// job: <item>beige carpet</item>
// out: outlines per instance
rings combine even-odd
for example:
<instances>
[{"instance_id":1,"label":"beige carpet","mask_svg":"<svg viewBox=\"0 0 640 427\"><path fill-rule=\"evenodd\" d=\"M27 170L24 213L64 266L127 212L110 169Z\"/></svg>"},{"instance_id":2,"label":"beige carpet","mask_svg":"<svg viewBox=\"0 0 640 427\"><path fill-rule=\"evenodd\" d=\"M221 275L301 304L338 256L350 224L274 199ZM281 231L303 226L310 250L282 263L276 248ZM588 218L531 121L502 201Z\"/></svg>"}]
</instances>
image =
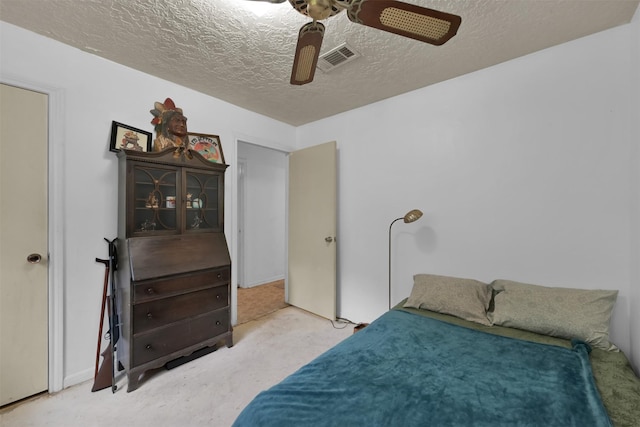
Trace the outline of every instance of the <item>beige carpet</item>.
<instances>
[{"instance_id":1,"label":"beige carpet","mask_svg":"<svg viewBox=\"0 0 640 427\"><path fill-rule=\"evenodd\" d=\"M45 395L0 411L0 427L38 427L42 426L79 427L125 426L148 427L226 427L231 425L240 412L256 394L281 380L315 357L353 333L352 325L344 324L333 325L330 321L294 307L288 307L236 327L234 331L234 348L223 348L172 370L157 370L145 380L137 391L126 393L126 378L119 379L119 388L114 395L109 389L91 393L92 381L71 387L53 395Z\"/></svg>"},{"instance_id":2,"label":"beige carpet","mask_svg":"<svg viewBox=\"0 0 640 427\"><path fill-rule=\"evenodd\" d=\"M281 280L249 288L238 288L237 296L238 310L238 324L242 324L259 318L263 316L288 306L285 302L284 287L284 281Z\"/></svg>"}]
</instances>

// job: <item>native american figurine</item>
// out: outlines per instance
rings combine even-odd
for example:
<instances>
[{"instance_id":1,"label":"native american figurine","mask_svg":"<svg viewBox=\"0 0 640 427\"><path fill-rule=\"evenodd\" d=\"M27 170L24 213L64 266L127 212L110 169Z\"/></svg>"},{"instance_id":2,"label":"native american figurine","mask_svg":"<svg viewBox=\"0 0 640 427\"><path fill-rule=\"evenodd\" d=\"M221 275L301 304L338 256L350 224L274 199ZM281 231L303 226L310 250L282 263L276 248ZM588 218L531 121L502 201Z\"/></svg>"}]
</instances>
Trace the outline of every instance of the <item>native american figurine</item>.
<instances>
[{"instance_id":1,"label":"native american figurine","mask_svg":"<svg viewBox=\"0 0 640 427\"><path fill-rule=\"evenodd\" d=\"M178 147L180 150L189 149L187 134L187 118L184 116L181 108L177 108L171 98L167 98L164 103L154 102L154 109L149 110L154 117L151 122L155 125L156 133L156 138L154 141L154 151L161 151L171 147Z\"/></svg>"}]
</instances>

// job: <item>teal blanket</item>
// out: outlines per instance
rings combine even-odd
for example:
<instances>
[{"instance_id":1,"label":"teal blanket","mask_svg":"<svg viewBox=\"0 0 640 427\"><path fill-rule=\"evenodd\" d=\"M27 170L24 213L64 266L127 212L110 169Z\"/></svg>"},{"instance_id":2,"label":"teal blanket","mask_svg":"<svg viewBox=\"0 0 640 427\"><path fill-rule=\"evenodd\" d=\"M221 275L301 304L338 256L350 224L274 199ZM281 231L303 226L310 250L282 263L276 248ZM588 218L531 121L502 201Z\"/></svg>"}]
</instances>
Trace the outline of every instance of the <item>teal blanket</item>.
<instances>
[{"instance_id":1,"label":"teal blanket","mask_svg":"<svg viewBox=\"0 0 640 427\"><path fill-rule=\"evenodd\" d=\"M278 384L258 395L241 413L233 427L344 426L388 427L433 426L612 426L595 385L588 356L590 349L586 343L577 343L570 349L489 334L403 311L393 310L386 313L370 325L329 350Z\"/></svg>"}]
</instances>

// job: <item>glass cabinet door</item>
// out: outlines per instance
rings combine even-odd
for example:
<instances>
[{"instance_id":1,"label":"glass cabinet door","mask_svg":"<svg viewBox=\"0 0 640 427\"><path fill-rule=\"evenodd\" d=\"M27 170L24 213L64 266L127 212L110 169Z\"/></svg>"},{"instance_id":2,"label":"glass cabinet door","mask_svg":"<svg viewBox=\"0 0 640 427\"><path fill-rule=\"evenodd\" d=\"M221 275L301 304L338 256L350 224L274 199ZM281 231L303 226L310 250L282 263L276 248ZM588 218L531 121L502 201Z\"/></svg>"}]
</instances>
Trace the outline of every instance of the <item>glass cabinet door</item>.
<instances>
[{"instance_id":1,"label":"glass cabinet door","mask_svg":"<svg viewBox=\"0 0 640 427\"><path fill-rule=\"evenodd\" d=\"M218 173L204 173L193 171L186 171L186 192L185 197L186 207L186 231L193 231L201 230L208 231L221 231L221 214L219 207L221 204L220 198L222 195L220 187L221 185L221 175Z\"/></svg>"},{"instance_id":2,"label":"glass cabinet door","mask_svg":"<svg viewBox=\"0 0 640 427\"><path fill-rule=\"evenodd\" d=\"M175 168L166 169L155 166L135 165L133 171L134 184L133 189L134 194L133 213L133 232L137 234L149 232L176 232L178 223L177 197L177 174Z\"/></svg>"}]
</instances>

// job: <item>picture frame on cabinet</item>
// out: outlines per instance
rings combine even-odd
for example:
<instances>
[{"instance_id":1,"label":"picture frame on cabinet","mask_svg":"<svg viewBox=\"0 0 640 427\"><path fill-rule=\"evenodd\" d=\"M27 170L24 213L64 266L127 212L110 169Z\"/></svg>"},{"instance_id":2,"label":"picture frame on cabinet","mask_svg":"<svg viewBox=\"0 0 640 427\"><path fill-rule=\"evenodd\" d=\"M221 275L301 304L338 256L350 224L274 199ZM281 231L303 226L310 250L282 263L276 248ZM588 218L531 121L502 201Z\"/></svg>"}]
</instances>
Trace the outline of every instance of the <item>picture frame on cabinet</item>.
<instances>
[{"instance_id":1,"label":"picture frame on cabinet","mask_svg":"<svg viewBox=\"0 0 640 427\"><path fill-rule=\"evenodd\" d=\"M189 132L187 136L189 144L189 148L199 153L206 159L214 163L218 163L225 164L225 161L222 147L219 136L210 134L196 133Z\"/></svg>"},{"instance_id":2,"label":"picture frame on cabinet","mask_svg":"<svg viewBox=\"0 0 640 427\"><path fill-rule=\"evenodd\" d=\"M114 121L113 120L111 130L110 151L114 152L118 152L122 149L143 152L150 152L152 148L152 134L148 132Z\"/></svg>"}]
</instances>

